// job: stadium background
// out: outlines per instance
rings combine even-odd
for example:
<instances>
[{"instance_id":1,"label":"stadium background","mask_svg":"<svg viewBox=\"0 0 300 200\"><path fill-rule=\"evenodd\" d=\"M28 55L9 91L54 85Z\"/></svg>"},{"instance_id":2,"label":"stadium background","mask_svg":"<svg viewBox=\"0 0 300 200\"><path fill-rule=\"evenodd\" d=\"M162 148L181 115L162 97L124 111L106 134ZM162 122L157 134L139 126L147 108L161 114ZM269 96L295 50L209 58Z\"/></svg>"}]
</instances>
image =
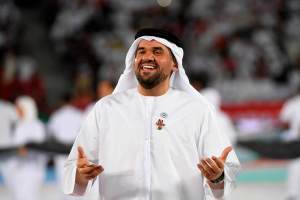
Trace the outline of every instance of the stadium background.
<instances>
[{"instance_id":1,"label":"stadium background","mask_svg":"<svg viewBox=\"0 0 300 200\"><path fill-rule=\"evenodd\" d=\"M238 133L238 140L261 139L266 140L282 137L283 130L278 115L284 102L296 92L300 82L300 0L274 0L270 1L258 0L229 0L225 1L211 0L66 0L0 0L0 97L12 101L20 94L26 94L35 98L39 108L39 116L46 124L49 117L60 105L62 96L69 92L76 95L75 104L83 110L93 99L98 80L109 80L115 83L124 68L124 58L136 30L142 27L162 27L172 30L183 39L185 52L184 65L189 76L195 80L204 74L210 77L210 84L221 93L223 110L231 116ZM260 157L256 152L237 146L238 154L243 165L243 169L238 178L238 186L231 199L284 199L287 160L274 160ZM55 175L50 160L43 191L48 199L55 199L58 189L55 183ZM27 81L21 80L19 69L29 65L34 67L36 73ZM8 199L8 194L0 177L0 199Z\"/></svg>"}]
</instances>

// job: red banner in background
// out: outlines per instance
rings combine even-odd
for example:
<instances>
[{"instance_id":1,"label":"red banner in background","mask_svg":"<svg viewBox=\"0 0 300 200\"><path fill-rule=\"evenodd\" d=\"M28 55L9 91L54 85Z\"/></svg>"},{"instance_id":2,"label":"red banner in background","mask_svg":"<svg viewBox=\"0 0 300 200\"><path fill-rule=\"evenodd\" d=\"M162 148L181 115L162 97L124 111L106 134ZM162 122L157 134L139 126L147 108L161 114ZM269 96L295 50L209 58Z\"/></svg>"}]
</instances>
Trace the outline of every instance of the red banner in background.
<instances>
[{"instance_id":1,"label":"red banner in background","mask_svg":"<svg viewBox=\"0 0 300 200\"><path fill-rule=\"evenodd\" d=\"M225 113L226 113L234 120L238 119L242 117L263 117L278 118L280 112L284 102L282 101L275 101L273 102L247 102L231 104L223 104L221 108Z\"/></svg>"}]
</instances>

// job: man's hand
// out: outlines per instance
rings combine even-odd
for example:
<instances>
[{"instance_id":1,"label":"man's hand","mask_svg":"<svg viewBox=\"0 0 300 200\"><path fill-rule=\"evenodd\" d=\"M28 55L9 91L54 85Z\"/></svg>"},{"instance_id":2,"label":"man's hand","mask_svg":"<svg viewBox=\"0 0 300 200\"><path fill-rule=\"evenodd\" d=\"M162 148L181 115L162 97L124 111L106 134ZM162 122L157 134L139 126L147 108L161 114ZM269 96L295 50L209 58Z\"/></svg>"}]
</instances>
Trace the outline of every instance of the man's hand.
<instances>
[{"instance_id":1,"label":"man's hand","mask_svg":"<svg viewBox=\"0 0 300 200\"><path fill-rule=\"evenodd\" d=\"M223 151L221 156L219 157L211 156L213 157L209 158L201 159L200 163L198 164L197 165L200 170L204 176L206 178L210 181L213 181L217 179L221 176L224 171L224 164L226 160L228 155L232 149L232 147L231 146L227 146Z\"/></svg>"},{"instance_id":2,"label":"man's hand","mask_svg":"<svg viewBox=\"0 0 300 200\"><path fill-rule=\"evenodd\" d=\"M88 160L86 156L82 147L80 145L78 148L78 157L77 164L76 177L76 181L79 185L84 186L86 186L89 180L91 180L95 178L101 173L102 173L104 169L103 168L101 165L91 164Z\"/></svg>"}]
</instances>

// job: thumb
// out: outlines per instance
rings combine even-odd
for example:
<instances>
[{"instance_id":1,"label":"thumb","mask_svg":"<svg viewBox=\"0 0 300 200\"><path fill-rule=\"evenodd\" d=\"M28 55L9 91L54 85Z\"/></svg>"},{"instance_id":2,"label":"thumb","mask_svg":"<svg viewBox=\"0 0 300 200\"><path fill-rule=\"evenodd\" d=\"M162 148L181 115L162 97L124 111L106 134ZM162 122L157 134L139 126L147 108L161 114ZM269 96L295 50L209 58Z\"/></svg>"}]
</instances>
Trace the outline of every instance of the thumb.
<instances>
[{"instance_id":1,"label":"thumb","mask_svg":"<svg viewBox=\"0 0 300 200\"><path fill-rule=\"evenodd\" d=\"M232 151L232 147L230 146L226 147L223 151L221 157L220 155L220 159L224 162L226 161L228 154Z\"/></svg>"},{"instance_id":2,"label":"thumb","mask_svg":"<svg viewBox=\"0 0 300 200\"><path fill-rule=\"evenodd\" d=\"M86 158L86 156L82 147L80 146L79 145L77 149L78 151L78 156L79 160L81 158Z\"/></svg>"}]
</instances>

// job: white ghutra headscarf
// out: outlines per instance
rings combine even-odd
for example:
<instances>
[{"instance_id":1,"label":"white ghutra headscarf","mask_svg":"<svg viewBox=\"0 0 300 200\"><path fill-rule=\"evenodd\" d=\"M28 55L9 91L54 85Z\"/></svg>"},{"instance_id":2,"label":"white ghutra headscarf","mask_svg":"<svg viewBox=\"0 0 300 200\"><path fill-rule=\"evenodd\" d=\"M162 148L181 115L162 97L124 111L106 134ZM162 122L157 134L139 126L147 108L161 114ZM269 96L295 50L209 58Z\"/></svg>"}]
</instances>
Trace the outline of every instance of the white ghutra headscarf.
<instances>
[{"instance_id":1,"label":"white ghutra headscarf","mask_svg":"<svg viewBox=\"0 0 300 200\"><path fill-rule=\"evenodd\" d=\"M138 46L141 40L149 40L147 41L155 40L159 42L167 47L171 50L177 61L178 67L178 71L174 72L173 73L170 80L170 87L187 92L191 95L199 98L199 97L203 99L202 95L190 85L189 80L184 70L182 62L184 53L182 48L171 42L163 38L154 36L141 36L136 39L128 50L125 61L126 67L123 73L120 77L113 93L117 93L133 88L137 87L138 83L135 74L134 69L134 65L135 53Z\"/></svg>"}]
</instances>

